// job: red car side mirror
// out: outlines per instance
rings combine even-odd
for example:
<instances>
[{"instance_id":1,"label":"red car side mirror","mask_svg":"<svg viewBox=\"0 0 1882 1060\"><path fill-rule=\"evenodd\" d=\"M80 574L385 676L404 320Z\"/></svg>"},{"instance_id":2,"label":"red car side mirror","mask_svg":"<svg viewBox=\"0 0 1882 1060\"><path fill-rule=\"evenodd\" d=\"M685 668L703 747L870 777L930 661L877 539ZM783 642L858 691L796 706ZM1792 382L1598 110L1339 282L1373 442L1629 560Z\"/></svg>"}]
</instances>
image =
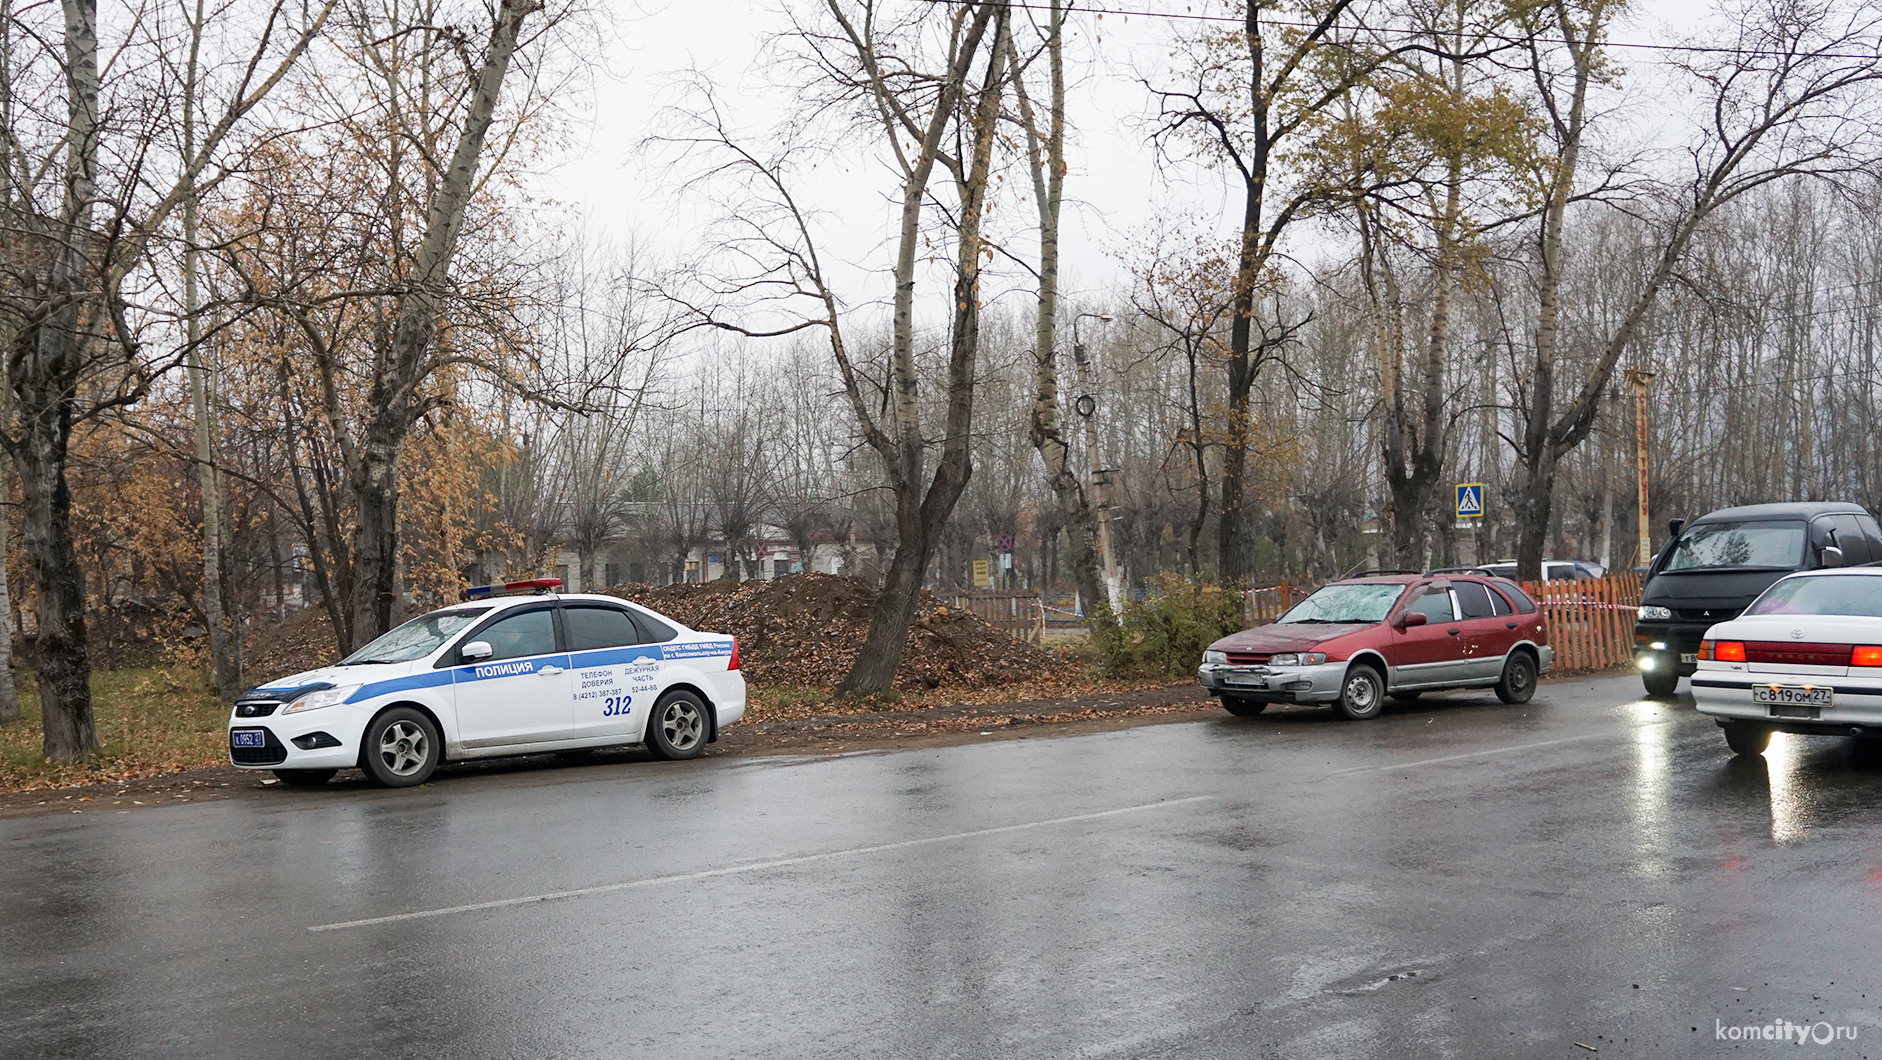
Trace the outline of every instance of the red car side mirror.
<instances>
[{"instance_id":1,"label":"red car side mirror","mask_svg":"<svg viewBox=\"0 0 1882 1060\"><path fill-rule=\"evenodd\" d=\"M1411 627L1422 626L1428 624L1429 616L1423 612L1409 611L1401 614L1395 622L1395 626L1401 630Z\"/></svg>"}]
</instances>

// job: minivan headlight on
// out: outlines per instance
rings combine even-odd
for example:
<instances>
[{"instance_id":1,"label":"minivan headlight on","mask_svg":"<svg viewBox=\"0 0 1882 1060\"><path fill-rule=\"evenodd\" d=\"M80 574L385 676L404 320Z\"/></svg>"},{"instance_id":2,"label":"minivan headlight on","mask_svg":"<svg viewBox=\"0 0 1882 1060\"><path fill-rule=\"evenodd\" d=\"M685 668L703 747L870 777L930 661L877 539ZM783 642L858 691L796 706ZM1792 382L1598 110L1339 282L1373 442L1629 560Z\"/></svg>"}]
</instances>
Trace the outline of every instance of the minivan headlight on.
<instances>
[{"instance_id":1,"label":"minivan headlight on","mask_svg":"<svg viewBox=\"0 0 1882 1060\"><path fill-rule=\"evenodd\" d=\"M1224 665L1228 663L1228 659L1225 652L1211 649L1204 652L1202 660L1204 664L1211 664Z\"/></svg>"},{"instance_id":2,"label":"minivan headlight on","mask_svg":"<svg viewBox=\"0 0 1882 1060\"><path fill-rule=\"evenodd\" d=\"M1273 655L1270 660L1270 665L1277 666L1316 665L1324 663L1327 657L1324 652L1310 652L1306 653L1281 653Z\"/></svg>"},{"instance_id":3,"label":"minivan headlight on","mask_svg":"<svg viewBox=\"0 0 1882 1060\"><path fill-rule=\"evenodd\" d=\"M293 713L327 707L344 703L346 699L359 689L362 685L355 684L319 690L308 693L296 699L283 708L282 714Z\"/></svg>"},{"instance_id":4,"label":"minivan headlight on","mask_svg":"<svg viewBox=\"0 0 1882 1060\"><path fill-rule=\"evenodd\" d=\"M1671 609L1663 606L1653 605L1639 606L1638 617L1642 620L1670 620L1674 617Z\"/></svg>"}]
</instances>

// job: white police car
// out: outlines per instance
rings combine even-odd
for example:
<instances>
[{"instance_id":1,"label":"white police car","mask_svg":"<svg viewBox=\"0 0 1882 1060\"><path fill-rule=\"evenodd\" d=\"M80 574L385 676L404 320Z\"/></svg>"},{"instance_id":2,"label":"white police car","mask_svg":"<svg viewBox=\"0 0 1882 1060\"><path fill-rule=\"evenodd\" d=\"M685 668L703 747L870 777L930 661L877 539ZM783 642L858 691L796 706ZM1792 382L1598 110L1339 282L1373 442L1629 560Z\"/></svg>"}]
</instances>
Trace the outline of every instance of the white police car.
<instances>
[{"instance_id":1,"label":"white police car","mask_svg":"<svg viewBox=\"0 0 1882 1060\"><path fill-rule=\"evenodd\" d=\"M358 767L382 786L410 786L424 782L442 761L643 743L657 756L674 760L695 757L745 710L746 693L734 638L691 630L661 615L610 596L554 593L559 579L536 579L473 589L467 601L406 622L335 665L271 682L241 695L234 707L229 729L231 759L240 768L270 770L295 787L323 785L339 768ZM531 593L497 598L495 592Z\"/></svg>"}]
</instances>

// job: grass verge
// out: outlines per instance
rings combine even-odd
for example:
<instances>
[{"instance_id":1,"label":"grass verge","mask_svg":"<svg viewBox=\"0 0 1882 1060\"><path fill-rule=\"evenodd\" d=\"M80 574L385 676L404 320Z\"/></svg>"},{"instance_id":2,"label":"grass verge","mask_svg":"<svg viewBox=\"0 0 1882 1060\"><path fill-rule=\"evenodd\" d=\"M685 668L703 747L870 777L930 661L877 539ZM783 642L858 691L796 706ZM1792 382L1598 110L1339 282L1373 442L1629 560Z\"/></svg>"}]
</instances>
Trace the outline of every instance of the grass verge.
<instances>
[{"instance_id":1,"label":"grass verge","mask_svg":"<svg viewBox=\"0 0 1882 1060\"><path fill-rule=\"evenodd\" d=\"M208 686L204 673L193 668L153 667L93 672L93 703L101 751L86 761L56 765L46 763L42 756L43 734L37 692L30 674L21 674L22 719L0 728L0 792L128 780L226 763L227 708Z\"/></svg>"}]
</instances>

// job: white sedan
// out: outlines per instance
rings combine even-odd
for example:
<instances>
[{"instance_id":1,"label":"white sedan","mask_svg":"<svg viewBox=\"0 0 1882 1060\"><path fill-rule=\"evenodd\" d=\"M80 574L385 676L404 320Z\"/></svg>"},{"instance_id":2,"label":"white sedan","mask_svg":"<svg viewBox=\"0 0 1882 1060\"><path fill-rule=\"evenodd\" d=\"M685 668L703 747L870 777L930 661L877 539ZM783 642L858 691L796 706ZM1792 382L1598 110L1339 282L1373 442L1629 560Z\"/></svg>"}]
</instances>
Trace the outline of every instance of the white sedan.
<instances>
[{"instance_id":1,"label":"white sedan","mask_svg":"<svg viewBox=\"0 0 1882 1060\"><path fill-rule=\"evenodd\" d=\"M241 769L269 769L290 786L318 786L342 768L357 767L383 786L403 787L423 783L443 761L644 743L657 756L670 759L694 758L745 710L746 691L734 638L691 630L650 610L608 596L553 593L560 580L538 579L470 590L471 600L408 621L335 665L298 674L252 689L237 700L229 724L230 759Z\"/></svg>"},{"instance_id":2,"label":"white sedan","mask_svg":"<svg viewBox=\"0 0 1882 1060\"><path fill-rule=\"evenodd\" d=\"M1700 712L1716 717L1733 752L1743 755L1762 754L1774 732L1832 736L1882 737L1882 568L1860 567L1817 570L1783 577L1763 593L1737 619L1712 626L1700 646L1691 686Z\"/></svg>"}]
</instances>

